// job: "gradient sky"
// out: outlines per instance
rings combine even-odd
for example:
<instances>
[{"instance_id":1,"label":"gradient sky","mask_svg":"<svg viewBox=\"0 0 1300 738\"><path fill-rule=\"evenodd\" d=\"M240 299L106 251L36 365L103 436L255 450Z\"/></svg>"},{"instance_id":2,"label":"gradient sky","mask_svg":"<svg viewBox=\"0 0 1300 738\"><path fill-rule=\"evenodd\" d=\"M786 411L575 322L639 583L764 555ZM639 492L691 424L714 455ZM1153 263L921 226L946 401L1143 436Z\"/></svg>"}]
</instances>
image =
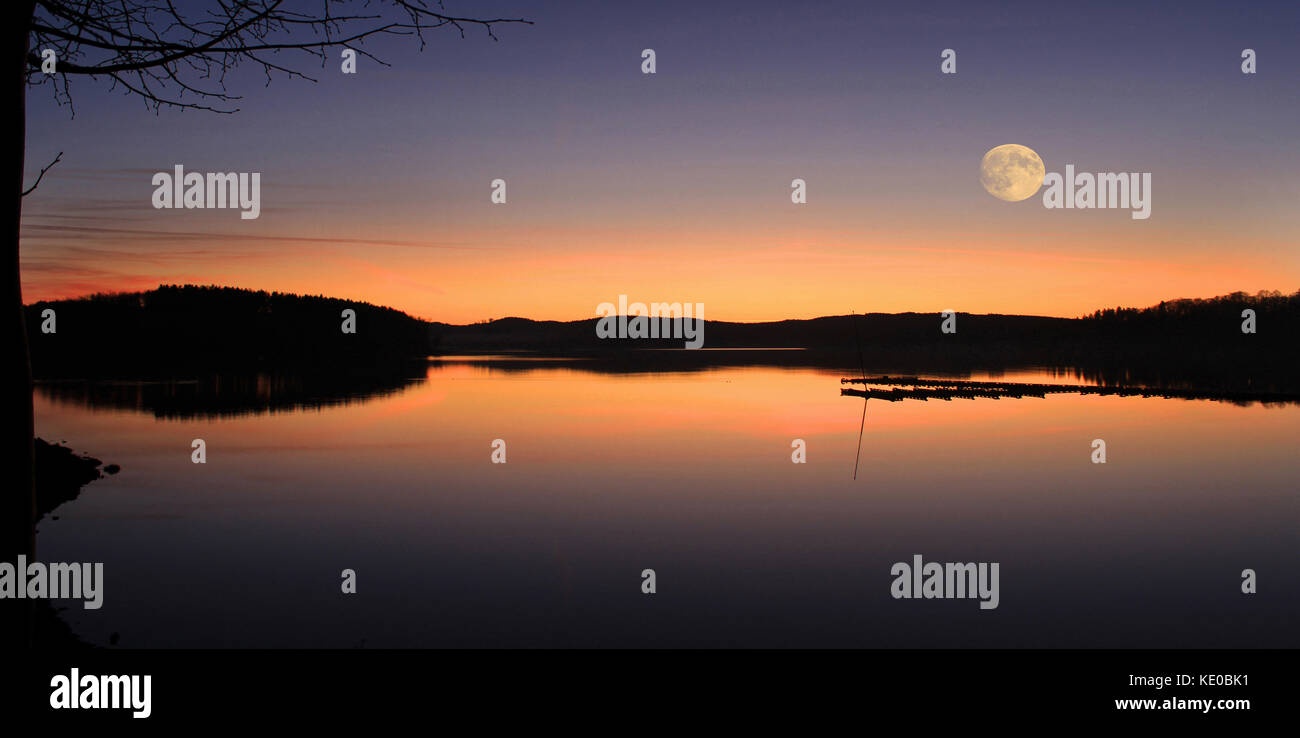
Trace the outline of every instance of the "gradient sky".
<instances>
[{"instance_id":1,"label":"gradient sky","mask_svg":"<svg viewBox=\"0 0 1300 738\"><path fill-rule=\"evenodd\" d=\"M24 203L22 262L26 301L194 282L337 296L390 305L427 319L464 322L509 316L567 320L593 317L597 303L618 300L703 302L706 318L750 321L870 311L971 311L1076 316L1100 307L1264 289L1300 290L1300 94L1300 5L1294 2L1034 3L925 2L447 2L450 12L528 17L536 26L497 26L498 43L478 31L435 33L423 53L404 39L378 40L363 47L392 64L389 69L362 58L357 75L341 75L337 58L297 65L320 83L276 78L268 87L259 70L244 69L230 81L240 113L147 111L140 100L83 79L72 81L76 115L54 104L47 86L28 97L27 182L61 150L64 158ZM1032 147L1053 173L1071 162L1081 171L1152 172L1152 218L1134 221L1125 210L1046 210L1038 195L1020 203L999 202L980 188L977 168L985 151L1006 142ZM261 171L262 215L242 221L235 210L153 210L151 175L180 163L190 171ZM489 182L507 179L509 203L491 205ZM957 50L958 74L940 75L940 51ZM808 181L808 204L790 203L790 180ZM1257 50L1259 73L1240 73L1241 49ZM642 48L656 50L658 74L640 73Z\"/></svg>"}]
</instances>

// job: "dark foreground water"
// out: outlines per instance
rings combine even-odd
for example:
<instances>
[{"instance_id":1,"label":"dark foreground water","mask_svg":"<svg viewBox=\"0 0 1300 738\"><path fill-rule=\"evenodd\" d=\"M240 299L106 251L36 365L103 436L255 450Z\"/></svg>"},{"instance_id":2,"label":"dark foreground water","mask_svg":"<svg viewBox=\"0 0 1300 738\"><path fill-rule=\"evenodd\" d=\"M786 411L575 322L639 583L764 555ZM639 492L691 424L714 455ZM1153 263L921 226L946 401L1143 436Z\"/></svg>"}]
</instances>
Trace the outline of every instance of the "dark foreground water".
<instances>
[{"instance_id":1,"label":"dark foreground water","mask_svg":"<svg viewBox=\"0 0 1300 738\"><path fill-rule=\"evenodd\" d=\"M116 632L121 647L621 646L1300 646L1300 461L1300 406L1240 406L1219 402L1062 395L1020 400L868 402L858 479L851 479L864 401L839 395L841 372L808 368L738 367L674 373L604 373L545 363L518 362L510 369L469 360L437 363L411 384L337 403L296 405L271 412L202 412L202 402L166 403L185 387L124 384L89 392L47 387L37 392L37 434L122 466L122 473L94 483L39 526L38 560L105 562L104 607L94 611L65 600L63 616L82 638L105 645ZM917 554L927 561L999 563L999 607L982 611L976 599L893 599L891 566ZM357 594L339 591L343 569L357 572ZM1241 572L1257 571L1258 593L1241 593ZM1107 442L1107 464L1091 463L1093 439ZM643 595L641 571L655 569L658 592ZM191 442L206 441L207 464L191 463ZM506 442L507 464L491 463L494 438ZM806 442L807 464L791 463L793 440ZM1010 379L1064 381L1030 372ZM271 385L239 390L273 397Z\"/></svg>"}]
</instances>

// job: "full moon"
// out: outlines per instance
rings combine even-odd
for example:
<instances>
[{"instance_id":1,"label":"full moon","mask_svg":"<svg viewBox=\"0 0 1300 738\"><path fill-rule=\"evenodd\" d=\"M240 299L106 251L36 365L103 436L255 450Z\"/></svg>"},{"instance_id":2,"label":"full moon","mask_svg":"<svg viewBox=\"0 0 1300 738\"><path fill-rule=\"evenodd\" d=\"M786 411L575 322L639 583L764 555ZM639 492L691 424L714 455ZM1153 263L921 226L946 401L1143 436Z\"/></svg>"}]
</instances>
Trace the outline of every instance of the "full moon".
<instances>
[{"instance_id":1,"label":"full moon","mask_svg":"<svg viewBox=\"0 0 1300 738\"><path fill-rule=\"evenodd\" d=\"M1041 186L1045 175L1045 167L1038 154L1030 148L1016 144L1004 144L991 149L984 155L980 167L980 182L988 193L1002 200L1011 202L1020 201L1033 196Z\"/></svg>"}]
</instances>

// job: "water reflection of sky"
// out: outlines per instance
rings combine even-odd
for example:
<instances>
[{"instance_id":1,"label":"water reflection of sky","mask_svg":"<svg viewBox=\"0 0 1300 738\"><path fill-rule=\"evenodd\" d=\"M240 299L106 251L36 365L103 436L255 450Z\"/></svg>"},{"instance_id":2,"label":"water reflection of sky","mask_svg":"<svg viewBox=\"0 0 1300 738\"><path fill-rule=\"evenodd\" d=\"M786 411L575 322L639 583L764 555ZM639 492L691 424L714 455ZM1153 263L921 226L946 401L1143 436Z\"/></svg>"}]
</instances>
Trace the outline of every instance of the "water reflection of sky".
<instances>
[{"instance_id":1,"label":"water reflection of sky","mask_svg":"<svg viewBox=\"0 0 1300 738\"><path fill-rule=\"evenodd\" d=\"M1044 399L868 403L859 480L851 480L862 403L839 395L839 371L745 366L686 373L606 374L554 366L508 370L460 360L431 365L425 380L363 402L268 414L170 420L127 409L104 411L37 396L37 433L123 467L40 524L39 559L106 562L104 609L64 613L79 633L99 644L118 631L124 646L710 645L933 646L1297 646L1297 469L1294 459L1300 408L1119 397L1050 396ZM974 601L890 599L890 565L920 552L929 561L995 561L1001 564L1001 605L982 612ZM1068 381L1048 371L987 375L1010 381ZM1243 568L1259 572L1259 594L1239 593ZM358 595L339 593L339 572L357 570ZM640 571L658 572L658 594L640 594ZM193 438L207 441L208 464L189 462ZM508 464L490 464L491 441L507 441ZM1095 437L1109 445L1106 466L1089 462ZM791 441L806 440L808 464L791 464Z\"/></svg>"}]
</instances>

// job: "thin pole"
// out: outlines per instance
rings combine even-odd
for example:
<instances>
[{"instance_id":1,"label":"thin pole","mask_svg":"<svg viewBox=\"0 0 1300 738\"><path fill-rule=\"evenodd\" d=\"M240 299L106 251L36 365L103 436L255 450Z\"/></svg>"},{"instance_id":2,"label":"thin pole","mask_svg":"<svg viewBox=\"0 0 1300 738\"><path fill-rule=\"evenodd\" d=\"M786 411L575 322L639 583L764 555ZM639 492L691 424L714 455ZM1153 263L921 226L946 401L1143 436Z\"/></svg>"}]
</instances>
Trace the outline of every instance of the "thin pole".
<instances>
[{"instance_id":1,"label":"thin pole","mask_svg":"<svg viewBox=\"0 0 1300 738\"><path fill-rule=\"evenodd\" d=\"M860 427L860 432L858 442L858 447L857 454L855 458L855 464L853 478L855 481L858 469L863 433L865 425L865 417L867 405L867 399L865 396Z\"/></svg>"},{"instance_id":2,"label":"thin pole","mask_svg":"<svg viewBox=\"0 0 1300 738\"><path fill-rule=\"evenodd\" d=\"M868 398L864 395L864 402L858 442L857 452L855 456L855 465L853 475L853 480L856 480L860 459L862 441L865 425L865 416L867 407L866 403ZM856 313L851 311L855 340L859 356L860 363L860 367L864 384L864 389L866 389L866 383L865 364L860 341L856 325Z\"/></svg>"}]
</instances>

